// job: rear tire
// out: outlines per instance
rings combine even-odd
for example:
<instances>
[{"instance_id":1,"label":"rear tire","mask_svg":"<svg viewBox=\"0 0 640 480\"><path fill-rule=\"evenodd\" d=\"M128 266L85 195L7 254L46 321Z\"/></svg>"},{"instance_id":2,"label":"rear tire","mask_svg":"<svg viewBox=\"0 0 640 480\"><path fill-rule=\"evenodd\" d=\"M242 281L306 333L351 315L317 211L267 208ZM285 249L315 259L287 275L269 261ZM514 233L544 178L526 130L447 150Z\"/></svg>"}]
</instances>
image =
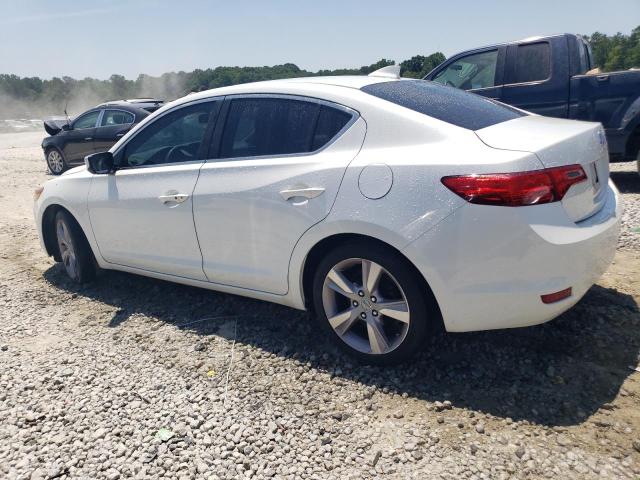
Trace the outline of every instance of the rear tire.
<instances>
[{"instance_id":1,"label":"rear tire","mask_svg":"<svg viewBox=\"0 0 640 480\"><path fill-rule=\"evenodd\" d=\"M399 254L383 246L364 242L354 242L337 247L328 253L318 266L313 280L313 299L316 316L320 326L341 349L362 362L383 365L395 364L408 360L424 345L427 334L438 316L436 310L429 307L430 303L422 280L409 262Z\"/></svg>"},{"instance_id":2,"label":"rear tire","mask_svg":"<svg viewBox=\"0 0 640 480\"><path fill-rule=\"evenodd\" d=\"M79 225L76 221L68 212L61 210L56 215L54 223L57 244L61 260L65 270L70 279L78 283L84 283L94 280L96 273L96 266L95 259L87 240Z\"/></svg>"},{"instance_id":3,"label":"rear tire","mask_svg":"<svg viewBox=\"0 0 640 480\"><path fill-rule=\"evenodd\" d=\"M48 149L45 155L48 168L50 172L54 175L59 175L63 173L68 167L63 155L57 148L53 147Z\"/></svg>"}]
</instances>

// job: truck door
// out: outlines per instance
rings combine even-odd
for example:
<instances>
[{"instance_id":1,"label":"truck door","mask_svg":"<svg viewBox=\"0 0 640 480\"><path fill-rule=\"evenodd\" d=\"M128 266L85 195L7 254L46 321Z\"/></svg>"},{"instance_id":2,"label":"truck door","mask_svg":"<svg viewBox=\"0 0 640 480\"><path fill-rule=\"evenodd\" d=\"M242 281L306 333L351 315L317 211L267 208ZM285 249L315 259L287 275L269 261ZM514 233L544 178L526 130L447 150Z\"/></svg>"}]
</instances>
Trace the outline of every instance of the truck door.
<instances>
[{"instance_id":1,"label":"truck door","mask_svg":"<svg viewBox=\"0 0 640 480\"><path fill-rule=\"evenodd\" d=\"M505 83L503 87L503 102L542 115L561 118L567 118L568 114L569 90L569 57L566 37L554 37L548 40L508 45L505 72Z\"/></svg>"},{"instance_id":2,"label":"truck door","mask_svg":"<svg viewBox=\"0 0 640 480\"><path fill-rule=\"evenodd\" d=\"M480 95L502 101L502 84L506 47L491 47L459 55L446 62L438 69L431 72L425 79L453 87L469 91Z\"/></svg>"}]
</instances>

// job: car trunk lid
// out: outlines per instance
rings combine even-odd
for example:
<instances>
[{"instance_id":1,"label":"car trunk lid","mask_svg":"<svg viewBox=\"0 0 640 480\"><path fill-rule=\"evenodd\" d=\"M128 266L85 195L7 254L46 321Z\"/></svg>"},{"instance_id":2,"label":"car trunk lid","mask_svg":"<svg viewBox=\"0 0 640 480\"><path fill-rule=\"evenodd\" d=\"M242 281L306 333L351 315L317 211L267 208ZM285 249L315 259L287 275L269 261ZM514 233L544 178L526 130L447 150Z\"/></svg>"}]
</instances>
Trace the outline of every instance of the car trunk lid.
<instances>
[{"instance_id":1,"label":"car trunk lid","mask_svg":"<svg viewBox=\"0 0 640 480\"><path fill-rule=\"evenodd\" d=\"M598 212L604 203L609 174L609 160L606 142L602 126L596 123L573 121L530 115L481 129L474 132L486 145L497 149L523 151L535 153L544 168L548 168L576 164L580 164L587 176L587 180L572 186L561 201L570 218L576 222L583 220Z\"/></svg>"}]
</instances>

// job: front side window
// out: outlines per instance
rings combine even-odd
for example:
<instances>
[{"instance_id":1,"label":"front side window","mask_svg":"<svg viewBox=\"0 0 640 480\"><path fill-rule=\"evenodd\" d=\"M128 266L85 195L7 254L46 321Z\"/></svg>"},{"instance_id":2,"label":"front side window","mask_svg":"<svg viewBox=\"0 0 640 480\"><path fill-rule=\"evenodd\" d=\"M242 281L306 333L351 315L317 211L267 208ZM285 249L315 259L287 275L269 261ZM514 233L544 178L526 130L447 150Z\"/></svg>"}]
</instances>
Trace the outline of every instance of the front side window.
<instances>
[{"instance_id":1,"label":"front side window","mask_svg":"<svg viewBox=\"0 0 640 480\"><path fill-rule=\"evenodd\" d=\"M154 165L197 160L199 148L204 137L208 122L214 106L215 102L204 102L183 107L165 115L148 125L133 138L124 148L120 165L131 167Z\"/></svg>"},{"instance_id":2,"label":"front side window","mask_svg":"<svg viewBox=\"0 0 640 480\"><path fill-rule=\"evenodd\" d=\"M498 53L498 49L466 56L452 63L436 75L433 81L442 84L466 90L487 88L495 86L495 79Z\"/></svg>"},{"instance_id":3,"label":"front side window","mask_svg":"<svg viewBox=\"0 0 640 480\"><path fill-rule=\"evenodd\" d=\"M76 120L73 125L73 129L81 129L94 128L96 125L98 117L100 112L98 111L94 111L83 115Z\"/></svg>"},{"instance_id":4,"label":"front side window","mask_svg":"<svg viewBox=\"0 0 640 480\"><path fill-rule=\"evenodd\" d=\"M532 44L518 45L516 55L516 62L514 83L522 83L545 80L550 77L550 47L548 42L541 42Z\"/></svg>"},{"instance_id":5,"label":"front side window","mask_svg":"<svg viewBox=\"0 0 640 480\"><path fill-rule=\"evenodd\" d=\"M101 125L99 126L112 126L130 124L134 123L135 118L132 113L119 110L106 110L102 118Z\"/></svg>"}]
</instances>

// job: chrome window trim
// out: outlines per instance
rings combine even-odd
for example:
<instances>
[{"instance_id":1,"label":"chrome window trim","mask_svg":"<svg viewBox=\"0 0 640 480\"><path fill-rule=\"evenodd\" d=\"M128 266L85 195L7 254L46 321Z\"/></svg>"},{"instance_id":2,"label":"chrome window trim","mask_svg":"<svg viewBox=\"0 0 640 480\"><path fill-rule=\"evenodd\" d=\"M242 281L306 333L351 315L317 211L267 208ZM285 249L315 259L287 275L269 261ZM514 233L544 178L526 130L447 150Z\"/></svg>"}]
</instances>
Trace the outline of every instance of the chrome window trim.
<instances>
[{"instance_id":1,"label":"chrome window trim","mask_svg":"<svg viewBox=\"0 0 640 480\"><path fill-rule=\"evenodd\" d=\"M177 166L184 165L197 164L201 165L205 163L205 160L193 160L189 161L179 162L174 162L161 164L157 164L134 166L126 166L120 167L116 170L116 174L120 171L126 171L142 169L162 167Z\"/></svg>"},{"instance_id":2,"label":"chrome window trim","mask_svg":"<svg viewBox=\"0 0 640 480\"><path fill-rule=\"evenodd\" d=\"M266 160L280 158L290 158L311 156L320 153L328 148L340 138L360 117L360 113L356 110L350 107L344 105L320 98L295 94L269 93L246 93L242 94L237 94L227 95L225 100L231 101L235 99L250 98L278 98L288 100L295 100L322 105L340 110L351 115L351 119L325 144L320 148L310 152L251 156L235 157L220 157L205 160L206 163L225 163L237 161L256 160ZM226 117L225 120L225 128L226 126Z\"/></svg>"},{"instance_id":3,"label":"chrome window trim","mask_svg":"<svg viewBox=\"0 0 640 480\"><path fill-rule=\"evenodd\" d=\"M131 125L135 123L136 115L132 112L116 108L103 107L103 109L100 115L97 128L111 127L123 125ZM101 125L103 118L109 110L122 112L132 116L134 121L120 124L108 125Z\"/></svg>"}]
</instances>

